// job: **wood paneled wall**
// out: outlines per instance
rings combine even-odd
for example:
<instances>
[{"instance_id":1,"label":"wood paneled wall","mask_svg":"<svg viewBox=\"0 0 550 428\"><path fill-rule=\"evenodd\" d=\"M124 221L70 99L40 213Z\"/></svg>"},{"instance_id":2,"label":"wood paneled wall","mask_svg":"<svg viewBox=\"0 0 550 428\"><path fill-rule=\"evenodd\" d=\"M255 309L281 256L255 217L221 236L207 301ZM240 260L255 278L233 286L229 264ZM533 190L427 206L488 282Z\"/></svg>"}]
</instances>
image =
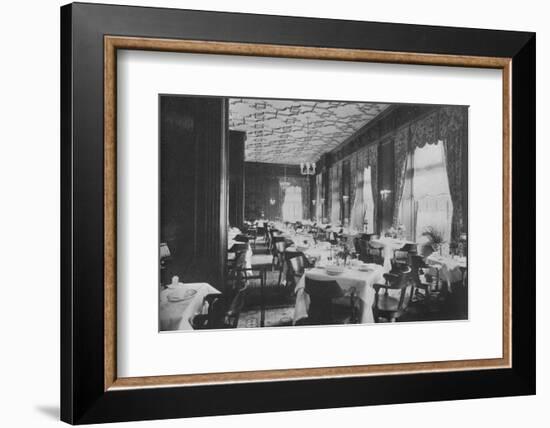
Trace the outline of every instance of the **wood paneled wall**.
<instances>
[{"instance_id":1,"label":"wood paneled wall","mask_svg":"<svg viewBox=\"0 0 550 428\"><path fill-rule=\"evenodd\" d=\"M244 218L244 206L245 172L244 168L245 160L245 149L246 133L237 131L229 131L229 158L228 162L229 176L229 211L228 218L229 224L238 227L243 224Z\"/></svg>"},{"instance_id":2,"label":"wood paneled wall","mask_svg":"<svg viewBox=\"0 0 550 428\"><path fill-rule=\"evenodd\" d=\"M179 275L182 282L206 282L223 291L225 265L227 209L227 101L222 98L209 98L174 96L160 96L160 240L167 243L173 257L168 266L168 276Z\"/></svg>"},{"instance_id":3,"label":"wood paneled wall","mask_svg":"<svg viewBox=\"0 0 550 428\"><path fill-rule=\"evenodd\" d=\"M293 186L299 186L302 188L303 208L304 218L310 218L312 196L309 177L301 175L299 165L290 165L252 162L245 162L245 219L251 221L263 218L271 220L282 219L282 206L284 198L284 193L281 188L280 184L285 178Z\"/></svg>"}]
</instances>

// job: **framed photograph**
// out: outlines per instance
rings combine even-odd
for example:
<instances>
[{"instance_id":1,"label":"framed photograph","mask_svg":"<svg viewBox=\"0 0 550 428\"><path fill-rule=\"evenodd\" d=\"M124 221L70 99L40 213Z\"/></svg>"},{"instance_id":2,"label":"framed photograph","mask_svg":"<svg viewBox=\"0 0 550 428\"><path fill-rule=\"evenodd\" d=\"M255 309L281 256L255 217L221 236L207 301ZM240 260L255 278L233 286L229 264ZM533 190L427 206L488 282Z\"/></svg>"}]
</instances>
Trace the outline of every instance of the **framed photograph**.
<instances>
[{"instance_id":1,"label":"framed photograph","mask_svg":"<svg viewBox=\"0 0 550 428\"><path fill-rule=\"evenodd\" d=\"M61 143L62 169L61 418L75 424L535 394L535 173L535 37L533 33L75 3L61 8Z\"/></svg>"}]
</instances>

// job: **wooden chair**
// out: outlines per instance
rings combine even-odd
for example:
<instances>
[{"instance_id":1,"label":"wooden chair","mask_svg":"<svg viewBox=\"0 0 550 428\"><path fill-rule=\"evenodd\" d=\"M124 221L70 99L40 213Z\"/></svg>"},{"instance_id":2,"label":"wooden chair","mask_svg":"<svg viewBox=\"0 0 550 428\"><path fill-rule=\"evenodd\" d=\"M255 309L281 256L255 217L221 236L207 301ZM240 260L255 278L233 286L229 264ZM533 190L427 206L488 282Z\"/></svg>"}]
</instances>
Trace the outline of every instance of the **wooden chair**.
<instances>
[{"instance_id":1,"label":"wooden chair","mask_svg":"<svg viewBox=\"0 0 550 428\"><path fill-rule=\"evenodd\" d=\"M429 267L424 261L422 257L418 255L415 254L411 255L410 254L409 263L411 270L410 274L412 282L411 298L414 302L414 300L424 300L427 304L431 297L430 292L432 284L422 280L421 275L423 278L423 269L428 269ZM419 289L423 291L423 294L419 293Z\"/></svg>"},{"instance_id":2,"label":"wooden chair","mask_svg":"<svg viewBox=\"0 0 550 428\"><path fill-rule=\"evenodd\" d=\"M272 270L276 267L279 271L279 275L278 284L280 284L285 265L285 256L284 256L286 249L286 240L284 237L280 237L274 236L273 238L272 253Z\"/></svg>"},{"instance_id":3,"label":"wooden chair","mask_svg":"<svg viewBox=\"0 0 550 428\"><path fill-rule=\"evenodd\" d=\"M258 234L258 228L253 226L252 226L247 229L246 234L247 237L252 246L252 247L255 251L256 245L256 241Z\"/></svg>"},{"instance_id":4,"label":"wooden chair","mask_svg":"<svg viewBox=\"0 0 550 428\"><path fill-rule=\"evenodd\" d=\"M398 273L388 273L384 274L386 284L374 284L375 296L374 302L372 308L375 322L380 322L380 319L383 318L391 322L397 321L405 312L410 302L411 298L410 290L412 286L412 282L410 278L411 268L407 266L404 270ZM387 290L394 290L398 291L398 297L389 294ZM382 289L383 294L380 293Z\"/></svg>"},{"instance_id":5,"label":"wooden chair","mask_svg":"<svg viewBox=\"0 0 550 428\"><path fill-rule=\"evenodd\" d=\"M273 235L274 231L272 227L268 226L268 227L266 230L266 247L268 251L271 251L273 242Z\"/></svg>"},{"instance_id":6,"label":"wooden chair","mask_svg":"<svg viewBox=\"0 0 550 428\"><path fill-rule=\"evenodd\" d=\"M306 268L312 267L311 264L306 257L302 252L294 251L286 251L285 254L286 265L287 269L286 274L286 278L287 286L293 290L299 280L304 274Z\"/></svg>"},{"instance_id":7,"label":"wooden chair","mask_svg":"<svg viewBox=\"0 0 550 428\"><path fill-rule=\"evenodd\" d=\"M358 319L358 303L355 289L351 289L347 296L335 280L327 281L316 280L306 277L305 280L305 292L310 296L310 302L307 320L302 320L299 324L318 325L352 323L356 323Z\"/></svg>"},{"instance_id":8,"label":"wooden chair","mask_svg":"<svg viewBox=\"0 0 550 428\"><path fill-rule=\"evenodd\" d=\"M372 257L370 256L369 251L368 241L362 238L354 238L354 244L359 260L366 263L367 262L372 262Z\"/></svg>"},{"instance_id":9,"label":"wooden chair","mask_svg":"<svg viewBox=\"0 0 550 428\"><path fill-rule=\"evenodd\" d=\"M265 244L265 238L266 230L267 229L262 226L258 226L256 229L256 237L254 241L254 248L255 250L256 239L259 238L263 238Z\"/></svg>"},{"instance_id":10,"label":"wooden chair","mask_svg":"<svg viewBox=\"0 0 550 428\"><path fill-rule=\"evenodd\" d=\"M371 245L370 242L367 242L367 258L366 262L370 263L374 263L382 265L384 264L383 249L384 248L378 248Z\"/></svg>"},{"instance_id":11,"label":"wooden chair","mask_svg":"<svg viewBox=\"0 0 550 428\"><path fill-rule=\"evenodd\" d=\"M243 234L238 234L238 236L237 234L233 240L237 242L244 243L248 243L249 241L249 237Z\"/></svg>"},{"instance_id":12,"label":"wooden chair","mask_svg":"<svg viewBox=\"0 0 550 428\"><path fill-rule=\"evenodd\" d=\"M210 294L205 297L203 301L208 303L208 310L207 314L199 314L194 316L192 320L193 329L221 329L236 328L238 324L240 313L244 305L245 299L246 289L242 289L237 293L230 306L226 311L225 298L220 294Z\"/></svg>"},{"instance_id":13,"label":"wooden chair","mask_svg":"<svg viewBox=\"0 0 550 428\"><path fill-rule=\"evenodd\" d=\"M396 264L407 265L409 262L409 256L415 254L416 254L416 245L414 244L406 244L401 248L399 249L394 251L394 255L393 260Z\"/></svg>"},{"instance_id":14,"label":"wooden chair","mask_svg":"<svg viewBox=\"0 0 550 428\"><path fill-rule=\"evenodd\" d=\"M232 302L232 306L238 307L240 311L246 302L248 294L250 294L252 289L259 289L260 317L260 326L263 327L265 323L265 300L264 295L266 280L266 273L264 267L253 268L237 268L228 274L227 283L227 287L230 293L234 296ZM235 309L230 308L229 312L236 313Z\"/></svg>"}]
</instances>

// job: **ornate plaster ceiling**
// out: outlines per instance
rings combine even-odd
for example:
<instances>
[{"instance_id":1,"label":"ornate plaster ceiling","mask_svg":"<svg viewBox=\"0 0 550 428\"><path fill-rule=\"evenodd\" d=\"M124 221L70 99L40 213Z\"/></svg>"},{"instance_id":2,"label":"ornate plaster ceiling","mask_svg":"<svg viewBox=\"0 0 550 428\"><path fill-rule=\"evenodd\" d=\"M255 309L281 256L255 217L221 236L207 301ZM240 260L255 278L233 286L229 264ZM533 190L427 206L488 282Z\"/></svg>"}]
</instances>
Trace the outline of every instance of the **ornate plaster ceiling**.
<instances>
[{"instance_id":1,"label":"ornate plaster ceiling","mask_svg":"<svg viewBox=\"0 0 550 428\"><path fill-rule=\"evenodd\" d=\"M245 161L294 164L305 162L317 161L322 154L333 149L387 108L390 104L337 102L331 101L303 101L263 99L233 98L229 101L229 129L234 130L245 131L247 135L245 150Z\"/></svg>"}]
</instances>

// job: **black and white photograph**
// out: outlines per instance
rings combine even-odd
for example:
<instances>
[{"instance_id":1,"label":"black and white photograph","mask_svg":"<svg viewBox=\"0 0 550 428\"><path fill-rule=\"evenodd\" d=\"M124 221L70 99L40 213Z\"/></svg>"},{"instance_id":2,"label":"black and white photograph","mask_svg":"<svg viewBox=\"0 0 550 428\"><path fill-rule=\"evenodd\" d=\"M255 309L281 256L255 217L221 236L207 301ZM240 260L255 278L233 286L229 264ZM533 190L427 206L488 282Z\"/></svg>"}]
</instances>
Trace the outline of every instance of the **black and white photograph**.
<instances>
[{"instance_id":1,"label":"black and white photograph","mask_svg":"<svg viewBox=\"0 0 550 428\"><path fill-rule=\"evenodd\" d=\"M468 321L468 106L303 99L285 99L159 94L159 332L387 323ZM222 180L210 173L222 170Z\"/></svg>"}]
</instances>

